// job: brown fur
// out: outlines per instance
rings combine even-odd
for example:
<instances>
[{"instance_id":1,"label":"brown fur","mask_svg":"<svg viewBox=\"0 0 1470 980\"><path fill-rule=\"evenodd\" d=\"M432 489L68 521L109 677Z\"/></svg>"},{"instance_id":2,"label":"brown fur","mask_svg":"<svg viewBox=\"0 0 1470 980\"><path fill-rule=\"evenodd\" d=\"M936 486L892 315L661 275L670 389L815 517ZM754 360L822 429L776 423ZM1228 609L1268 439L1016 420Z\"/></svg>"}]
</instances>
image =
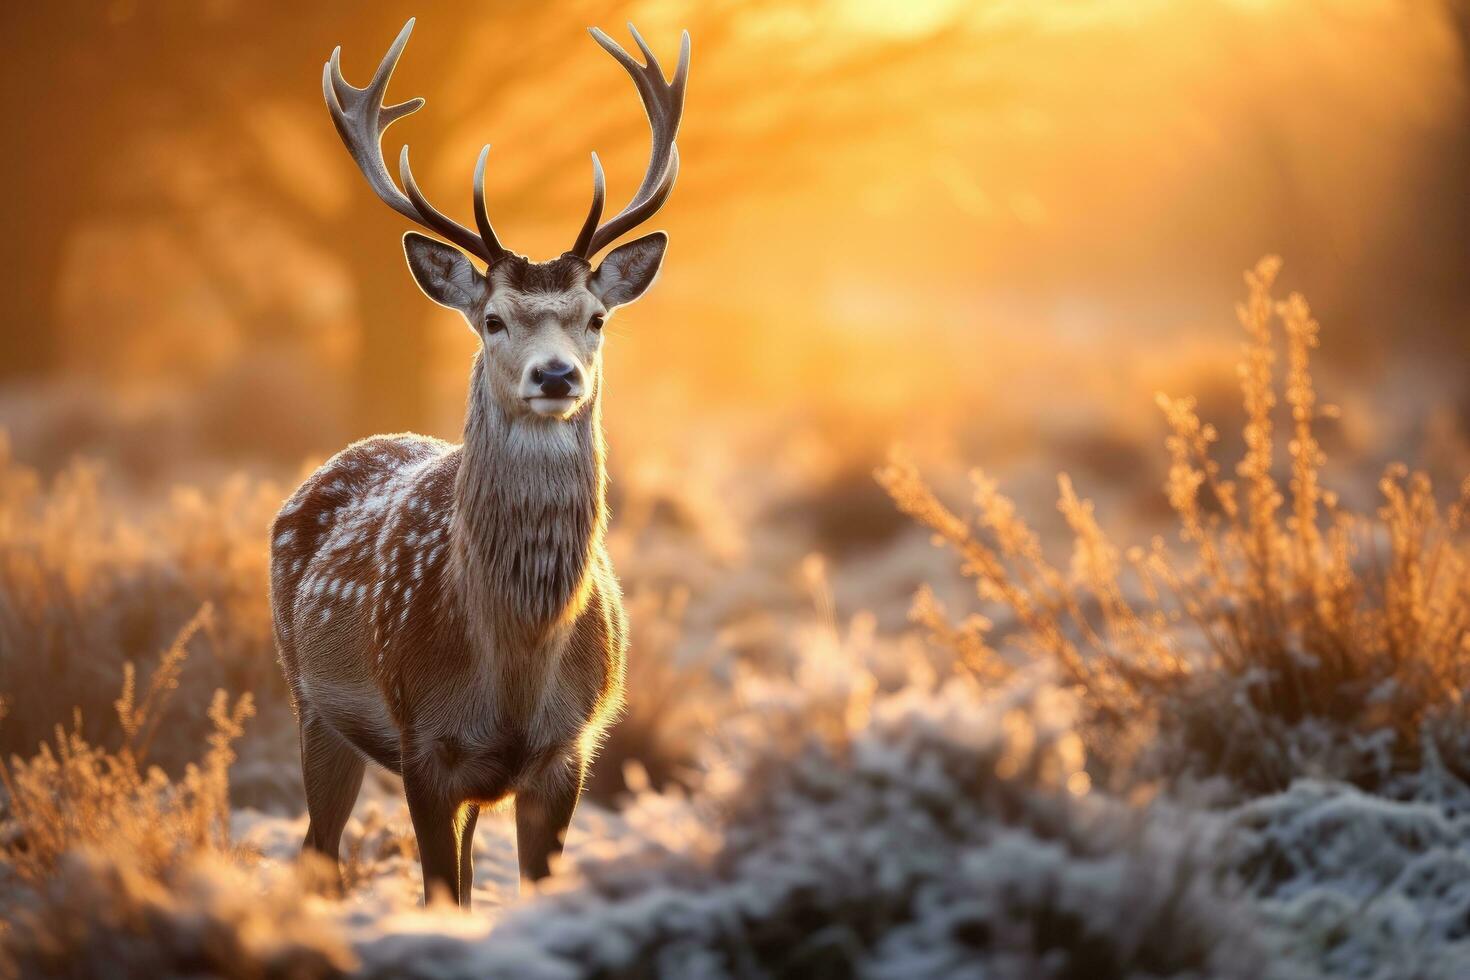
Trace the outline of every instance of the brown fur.
<instances>
[{"instance_id":1,"label":"brown fur","mask_svg":"<svg viewBox=\"0 0 1470 980\"><path fill-rule=\"evenodd\" d=\"M508 255L496 261L493 266L493 274L499 284L505 288L524 293L553 293L571 290L585 283L590 267L586 259L570 254L564 254L556 259L543 263L535 263L520 255Z\"/></svg>"},{"instance_id":2,"label":"brown fur","mask_svg":"<svg viewBox=\"0 0 1470 980\"><path fill-rule=\"evenodd\" d=\"M403 775L411 802L458 826L466 821L468 808L529 796L532 811L553 810L553 816L519 818L524 873L539 877L557 848L590 752L621 703L626 639L619 589L603 547L605 471L597 394L568 421L505 415L493 394L483 353L475 360L463 446L411 435L373 437L348 447L311 476L285 504L272 529L272 599L279 652L301 722L309 807L313 780L352 787L320 792L307 844L335 859L338 840L360 778L363 755ZM462 902L469 900L467 875L425 857L426 890L437 881ZM457 869L463 841L450 848Z\"/></svg>"},{"instance_id":3,"label":"brown fur","mask_svg":"<svg viewBox=\"0 0 1470 980\"><path fill-rule=\"evenodd\" d=\"M460 312L480 338L462 446L414 435L376 436L348 447L311 476L288 501L272 526L271 596L279 656L297 709L310 825L306 845L334 861L369 758L401 774L421 854L426 895L439 887L467 906L472 882L471 843L479 808L514 795L521 871L528 878L544 877L571 819L588 757L621 702L626 638L619 589L603 545L606 522L604 449L600 420L602 323L615 307L634 301L654 282L668 239L658 231L613 249L594 272L589 260L660 209L679 170L674 139L682 113L690 52L686 31L672 84L640 37L644 65L595 28L593 37L631 74L648 114L653 137L648 172L632 203L602 223L603 177L597 164L594 204L570 253L536 264L503 248L484 211L485 146L476 169L477 232L439 214L420 198L403 153L400 191L381 156L385 126L422 105L422 99L386 106L382 97L414 24L411 19L398 34L367 88L355 88L342 77L337 49L323 69L323 96L338 132L375 194L400 214L459 246L410 232L403 243L413 277L432 300ZM482 274L466 259L465 251L490 264Z\"/></svg>"}]
</instances>

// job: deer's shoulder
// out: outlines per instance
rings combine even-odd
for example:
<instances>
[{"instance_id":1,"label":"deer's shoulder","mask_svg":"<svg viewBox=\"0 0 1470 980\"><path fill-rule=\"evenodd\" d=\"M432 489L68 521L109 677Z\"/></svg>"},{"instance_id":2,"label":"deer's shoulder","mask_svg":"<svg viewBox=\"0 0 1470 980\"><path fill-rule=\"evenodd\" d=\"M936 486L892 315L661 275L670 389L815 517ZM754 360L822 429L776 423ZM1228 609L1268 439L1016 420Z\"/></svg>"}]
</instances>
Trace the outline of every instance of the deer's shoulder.
<instances>
[{"instance_id":1,"label":"deer's shoulder","mask_svg":"<svg viewBox=\"0 0 1470 980\"><path fill-rule=\"evenodd\" d=\"M276 519L278 524L305 512L326 512L349 505L391 486L397 488L408 486L445 464L457 469L461 447L436 438L406 433L374 436L353 443L330 458L307 477L283 505Z\"/></svg>"},{"instance_id":2,"label":"deer's shoulder","mask_svg":"<svg viewBox=\"0 0 1470 980\"><path fill-rule=\"evenodd\" d=\"M312 472L284 504L272 523L271 540L277 560L293 557L311 558L351 537L366 538L368 529L379 526L386 517L406 508L428 512L445 508L452 499L454 478L458 468L461 447L437 439L411 434L376 436L351 444Z\"/></svg>"}]
</instances>

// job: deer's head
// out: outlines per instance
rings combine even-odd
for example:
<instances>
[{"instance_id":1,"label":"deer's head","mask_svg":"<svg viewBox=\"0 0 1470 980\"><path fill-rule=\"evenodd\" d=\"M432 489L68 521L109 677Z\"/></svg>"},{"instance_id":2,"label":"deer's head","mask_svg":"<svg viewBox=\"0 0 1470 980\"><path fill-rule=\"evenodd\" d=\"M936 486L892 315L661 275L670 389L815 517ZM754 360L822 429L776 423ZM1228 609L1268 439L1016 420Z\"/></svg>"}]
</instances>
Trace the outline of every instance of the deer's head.
<instances>
[{"instance_id":1,"label":"deer's head","mask_svg":"<svg viewBox=\"0 0 1470 980\"><path fill-rule=\"evenodd\" d=\"M685 32L673 83L666 82L656 57L635 29L628 25L647 62L641 65L599 29L591 35L630 73L642 99L652 130L652 148L645 178L629 204L609 221L601 222L606 183L599 159L593 152L594 191L591 208L572 248L554 260L537 264L501 246L484 205L484 178L489 146L482 148L473 177L475 232L442 214L426 200L411 174L407 145L398 158L401 190L391 177L381 152L381 136L391 123L423 107L420 98L390 106L382 103L387 85L414 25L411 18L393 43L366 89L353 87L341 76L339 47L323 69L325 101L344 143L378 197L391 208L452 244L414 232L404 235L405 254L414 279L431 300L460 312L481 339L488 370L484 375L498 404L509 414L569 419L597 393L604 322L617 307L638 299L656 278L667 244L667 234L657 231L613 249L593 268L594 256L656 213L669 195L679 170L679 156L674 141L681 117L689 62L689 36ZM483 272L470 259L485 263Z\"/></svg>"}]
</instances>

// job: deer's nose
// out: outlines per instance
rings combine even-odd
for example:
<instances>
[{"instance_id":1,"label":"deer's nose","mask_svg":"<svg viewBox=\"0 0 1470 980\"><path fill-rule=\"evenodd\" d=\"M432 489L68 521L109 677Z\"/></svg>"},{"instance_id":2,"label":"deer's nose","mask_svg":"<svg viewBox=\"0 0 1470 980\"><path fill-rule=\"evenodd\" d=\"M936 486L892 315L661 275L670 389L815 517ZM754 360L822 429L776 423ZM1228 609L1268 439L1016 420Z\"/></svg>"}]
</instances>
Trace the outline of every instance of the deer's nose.
<instances>
[{"instance_id":1,"label":"deer's nose","mask_svg":"<svg viewBox=\"0 0 1470 980\"><path fill-rule=\"evenodd\" d=\"M531 375L532 382L539 386L543 396L554 398L562 398L569 395L574 384L578 379L578 373L575 366L561 361L552 361L545 365L533 368Z\"/></svg>"}]
</instances>

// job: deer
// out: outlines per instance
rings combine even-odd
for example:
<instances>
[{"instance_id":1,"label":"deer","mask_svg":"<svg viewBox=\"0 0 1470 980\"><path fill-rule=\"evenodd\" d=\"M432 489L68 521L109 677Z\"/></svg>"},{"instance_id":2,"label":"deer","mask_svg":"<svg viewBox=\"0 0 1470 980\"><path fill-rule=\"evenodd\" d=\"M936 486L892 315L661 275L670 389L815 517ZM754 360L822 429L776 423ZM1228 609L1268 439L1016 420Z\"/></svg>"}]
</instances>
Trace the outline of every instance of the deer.
<instances>
[{"instance_id":1,"label":"deer","mask_svg":"<svg viewBox=\"0 0 1470 980\"><path fill-rule=\"evenodd\" d=\"M303 849L325 857L341 894L340 841L370 761L399 775L420 854L425 903L444 897L468 909L473 882L472 839L481 809L513 802L521 884L545 879L562 850L590 760L622 705L628 633L619 584L607 552L606 449L601 420L602 352L607 318L648 291L661 267L669 236L660 230L617 246L593 268L594 257L660 211L679 173L678 134L687 82L691 41L684 31L672 82L634 25L628 25L644 64L595 27L590 34L632 76L652 131L645 178L624 210L604 222L605 175L594 151L592 204L570 251L537 263L502 246L488 217L483 186L489 146L481 150L472 178L475 231L435 209L417 186L403 146L395 185L383 156L382 135L391 124L425 105L420 97L389 106L383 96L415 24L407 21L364 89L344 80L337 46L322 70L323 96L339 136L378 199L435 237L408 230L402 241L411 276L429 300L460 313L477 336L461 444L413 434L377 435L351 444L314 471L287 500L271 524L270 584L274 637L297 723L309 823Z\"/></svg>"}]
</instances>

